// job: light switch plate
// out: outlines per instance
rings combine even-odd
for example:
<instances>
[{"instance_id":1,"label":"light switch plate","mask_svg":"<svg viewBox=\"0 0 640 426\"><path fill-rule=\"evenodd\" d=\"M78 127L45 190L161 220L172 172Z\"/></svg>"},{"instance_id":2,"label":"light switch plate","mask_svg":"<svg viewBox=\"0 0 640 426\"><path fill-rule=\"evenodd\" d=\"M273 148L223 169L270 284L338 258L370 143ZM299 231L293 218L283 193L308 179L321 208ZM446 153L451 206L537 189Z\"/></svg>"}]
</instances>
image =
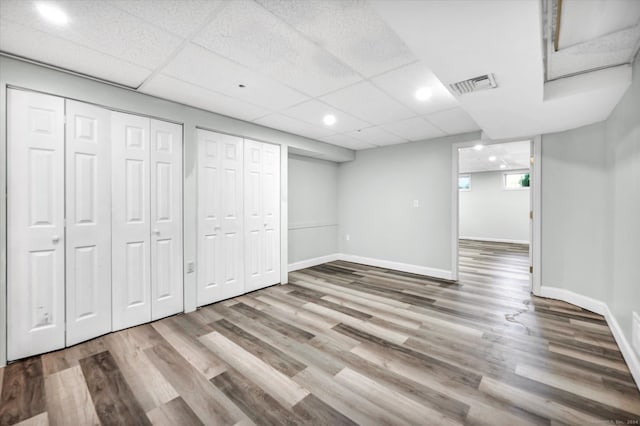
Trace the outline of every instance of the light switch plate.
<instances>
[{"instance_id":1,"label":"light switch plate","mask_svg":"<svg viewBox=\"0 0 640 426\"><path fill-rule=\"evenodd\" d=\"M640 355L640 316L637 312L633 312L633 316L632 319L633 323L632 330L632 344L637 354Z\"/></svg>"}]
</instances>

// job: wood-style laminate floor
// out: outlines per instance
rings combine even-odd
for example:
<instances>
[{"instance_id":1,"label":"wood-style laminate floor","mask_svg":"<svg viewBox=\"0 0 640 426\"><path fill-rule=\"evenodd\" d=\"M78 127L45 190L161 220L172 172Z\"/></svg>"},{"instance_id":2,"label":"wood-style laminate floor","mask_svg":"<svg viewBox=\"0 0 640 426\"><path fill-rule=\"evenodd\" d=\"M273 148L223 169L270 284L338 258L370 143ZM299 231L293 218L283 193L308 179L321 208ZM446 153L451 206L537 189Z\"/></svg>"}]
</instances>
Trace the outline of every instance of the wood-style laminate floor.
<instances>
[{"instance_id":1,"label":"wood-style laminate floor","mask_svg":"<svg viewBox=\"0 0 640 426\"><path fill-rule=\"evenodd\" d=\"M388 270L344 262L334 262L290 274L290 285L277 286L149 324L114 333L64 350L16 362L0 370L0 424L159 424L163 425L230 424L506 424L636 424L640 416L640 396L603 317L564 303L529 296L526 246L461 241L461 281L456 284Z\"/></svg>"}]
</instances>

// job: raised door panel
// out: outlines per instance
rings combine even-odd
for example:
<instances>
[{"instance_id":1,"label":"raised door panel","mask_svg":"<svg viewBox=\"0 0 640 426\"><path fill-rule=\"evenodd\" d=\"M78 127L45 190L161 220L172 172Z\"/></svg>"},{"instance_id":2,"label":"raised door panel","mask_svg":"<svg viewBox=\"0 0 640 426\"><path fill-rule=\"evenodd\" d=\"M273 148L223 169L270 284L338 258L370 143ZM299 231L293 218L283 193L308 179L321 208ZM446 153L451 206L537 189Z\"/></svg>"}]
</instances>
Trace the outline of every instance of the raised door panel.
<instances>
[{"instance_id":1,"label":"raised door panel","mask_svg":"<svg viewBox=\"0 0 640 426\"><path fill-rule=\"evenodd\" d=\"M65 270L64 255L64 99L56 97L17 90L8 89L8 107L7 128L8 144L7 194L8 200L8 255L7 281L8 359L12 360L61 348L65 344L64 283Z\"/></svg>"},{"instance_id":2,"label":"raised door panel","mask_svg":"<svg viewBox=\"0 0 640 426\"><path fill-rule=\"evenodd\" d=\"M66 344L69 346L111 331L111 179L110 111L95 106L67 100L66 104L67 120L66 143L66 210L67 218L66 241L66 316L67 323Z\"/></svg>"},{"instance_id":3,"label":"raised door panel","mask_svg":"<svg viewBox=\"0 0 640 426\"><path fill-rule=\"evenodd\" d=\"M245 188L244 192L245 206L245 277L247 290L252 291L263 287L263 266L264 262L263 255L264 238L263 205L263 181L262 176L264 147L263 143L245 139L244 143L245 155Z\"/></svg>"},{"instance_id":4,"label":"raised door panel","mask_svg":"<svg viewBox=\"0 0 640 426\"><path fill-rule=\"evenodd\" d=\"M244 274L242 249L243 245L243 151L241 138L199 129L198 134L199 163L198 168L199 191L198 196L198 284L197 305L201 306L244 293Z\"/></svg>"},{"instance_id":5,"label":"raised door panel","mask_svg":"<svg viewBox=\"0 0 640 426\"><path fill-rule=\"evenodd\" d=\"M112 163L112 315L113 329L118 330L151 321L151 264L150 170L150 120L144 117L114 112L111 117Z\"/></svg>"},{"instance_id":6,"label":"raised door panel","mask_svg":"<svg viewBox=\"0 0 640 426\"><path fill-rule=\"evenodd\" d=\"M151 180L151 276L152 320L159 319L183 311L183 287L182 216L182 126L157 120L151 120L150 130L151 134Z\"/></svg>"}]
</instances>

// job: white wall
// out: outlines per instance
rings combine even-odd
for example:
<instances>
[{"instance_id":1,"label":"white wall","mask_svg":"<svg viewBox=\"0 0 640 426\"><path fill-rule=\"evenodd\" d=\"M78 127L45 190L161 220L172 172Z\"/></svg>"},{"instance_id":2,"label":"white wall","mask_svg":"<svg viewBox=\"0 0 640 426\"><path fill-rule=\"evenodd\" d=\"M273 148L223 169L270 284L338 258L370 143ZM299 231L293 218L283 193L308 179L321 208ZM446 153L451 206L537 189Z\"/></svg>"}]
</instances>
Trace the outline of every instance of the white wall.
<instances>
[{"instance_id":1,"label":"white wall","mask_svg":"<svg viewBox=\"0 0 640 426\"><path fill-rule=\"evenodd\" d=\"M289 259L289 264L337 253L338 249L337 237L338 221L338 163L293 155L289 155L289 162Z\"/></svg>"},{"instance_id":2,"label":"white wall","mask_svg":"<svg viewBox=\"0 0 640 426\"><path fill-rule=\"evenodd\" d=\"M467 238L494 241L529 243L529 188L510 190L504 190L504 172L480 172L471 174L471 191L459 191L459 232L460 238Z\"/></svg>"},{"instance_id":3,"label":"white wall","mask_svg":"<svg viewBox=\"0 0 640 426\"><path fill-rule=\"evenodd\" d=\"M640 246L640 57L636 57L632 85L606 121L560 133L543 135L542 194L542 286L560 288L559 294L566 290L571 291L570 298L581 299L586 295L588 304L602 306L632 373L640 387L640 350L632 348L632 312L640 312L640 268L638 261Z\"/></svg>"},{"instance_id":4,"label":"white wall","mask_svg":"<svg viewBox=\"0 0 640 426\"><path fill-rule=\"evenodd\" d=\"M417 266L416 271L430 275L445 276L451 273L451 167L452 143L479 140L478 132L431 140L357 151L355 161L339 164L339 195L338 199L339 245L342 254L383 260ZM419 207L413 207L414 200L418 200ZM350 240L345 240L348 233Z\"/></svg>"},{"instance_id":5,"label":"white wall","mask_svg":"<svg viewBox=\"0 0 640 426\"><path fill-rule=\"evenodd\" d=\"M301 137L276 130L146 95L104 83L5 57L0 57L0 130L0 161L2 173L0 173L0 193L6 193L6 173L4 173L6 161L6 85L33 90L101 105L118 110L147 115L183 124L184 132L183 185L184 212L184 262L196 259L197 172L196 168L197 160L196 126L262 141L280 144L282 148L281 192L282 266L283 275L286 282L288 240L287 236L287 157L289 149L338 161L347 161L355 157L351 150ZM6 359L6 197L0 197L0 366L5 365ZM185 293L185 308L188 312L196 307L196 274L198 270L197 264L195 273L185 273L184 279Z\"/></svg>"}]
</instances>

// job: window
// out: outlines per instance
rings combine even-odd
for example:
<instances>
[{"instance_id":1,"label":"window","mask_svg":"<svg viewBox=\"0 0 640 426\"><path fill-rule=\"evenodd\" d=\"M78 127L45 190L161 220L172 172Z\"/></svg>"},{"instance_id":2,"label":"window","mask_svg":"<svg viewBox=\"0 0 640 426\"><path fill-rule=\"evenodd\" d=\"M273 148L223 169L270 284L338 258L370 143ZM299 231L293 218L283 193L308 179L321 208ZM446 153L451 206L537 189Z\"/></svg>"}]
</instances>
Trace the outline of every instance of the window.
<instances>
[{"instance_id":1,"label":"window","mask_svg":"<svg viewBox=\"0 0 640 426\"><path fill-rule=\"evenodd\" d=\"M471 189L471 176L469 175L459 175L458 182L458 189L461 191L470 191Z\"/></svg>"},{"instance_id":2,"label":"window","mask_svg":"<svg viewBox=\"0 0 640 426\"><path fill-rule=\"evenodd\" d=\"M504 188L508 190L515 189L522 189L530 187L530 173L504 173Z\"/></svg>"}]
</instances>

